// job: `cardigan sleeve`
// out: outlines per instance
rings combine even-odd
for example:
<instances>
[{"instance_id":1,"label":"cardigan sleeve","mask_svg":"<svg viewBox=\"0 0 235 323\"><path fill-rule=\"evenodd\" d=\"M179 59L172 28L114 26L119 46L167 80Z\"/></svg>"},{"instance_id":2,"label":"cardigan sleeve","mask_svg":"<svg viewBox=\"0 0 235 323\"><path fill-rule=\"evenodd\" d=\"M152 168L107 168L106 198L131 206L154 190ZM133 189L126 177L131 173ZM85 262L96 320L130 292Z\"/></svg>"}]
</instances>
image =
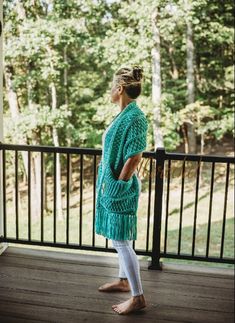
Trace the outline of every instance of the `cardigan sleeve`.
<instances>
[{"instance_id":1,"label":"cardigan sleeve","mask_svg":"<svg viewBox=\"0 0 235 323\"><path fill-rule=\"evenodd\" d=\"M123 152L124 164L128 158L145 150L147 146L147 137L148 123L146 118L144 115L140 115L142 116L139 116L133 121L131 125L127 131L126 140L124 145Z\"/></svg>"}]
</instances>

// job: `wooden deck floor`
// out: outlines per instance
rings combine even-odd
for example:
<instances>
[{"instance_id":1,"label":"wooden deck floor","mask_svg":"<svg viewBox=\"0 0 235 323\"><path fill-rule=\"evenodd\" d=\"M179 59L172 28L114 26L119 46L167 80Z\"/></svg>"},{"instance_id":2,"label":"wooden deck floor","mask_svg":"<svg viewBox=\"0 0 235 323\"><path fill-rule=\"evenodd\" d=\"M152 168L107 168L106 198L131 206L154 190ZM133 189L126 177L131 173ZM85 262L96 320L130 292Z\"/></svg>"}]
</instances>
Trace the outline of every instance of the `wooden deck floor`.
<instances>
[{"instance_id":1,"label":"wooden deck floor","mask_svg":"<svg viewBox=\"0 0 235 323\"><path fill-rule=\"evenodd\" d=\"M203 269L199 266L165 265L162 271L147 270L148 263L140 259L141 275L147 307L138 312L127 315L120 315L112 310L111 305L127 300L131 296L131 292L119 293L121 292L109 293L100 292L96 289L102 284L117 278L118 272L118 259L116 254L111 257L94 255L71 254L53 251L38 250L9 246L0 257L0 322L63 322L67 323L78 322L90 322L101 323L119 322L132 323L139 322L143 323L148 322L203 322L208 323L212 322L227 323L234 322L234 278L232 270L223 270Z\"/></svg>"}]
</instances>

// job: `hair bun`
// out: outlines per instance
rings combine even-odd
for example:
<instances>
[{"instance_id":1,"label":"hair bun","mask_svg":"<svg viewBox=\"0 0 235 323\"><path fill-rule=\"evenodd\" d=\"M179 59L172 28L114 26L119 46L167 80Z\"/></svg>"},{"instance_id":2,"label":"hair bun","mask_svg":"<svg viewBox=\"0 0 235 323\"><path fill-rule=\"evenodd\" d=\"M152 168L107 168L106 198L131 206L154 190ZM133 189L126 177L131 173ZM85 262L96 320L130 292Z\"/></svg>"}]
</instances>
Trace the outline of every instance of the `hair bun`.
<instances>
[{"instance_id":1,"label":"hair bun","mask_svg":"<svg viewBox=\"0 0 235 323\"><path fill-rule=\"evenodd\" d=\"M132 73L135 80L140 81L143 77L143 68L141 66L135 65L132 67L133 69Z\"/></svg>"}]
</instances>

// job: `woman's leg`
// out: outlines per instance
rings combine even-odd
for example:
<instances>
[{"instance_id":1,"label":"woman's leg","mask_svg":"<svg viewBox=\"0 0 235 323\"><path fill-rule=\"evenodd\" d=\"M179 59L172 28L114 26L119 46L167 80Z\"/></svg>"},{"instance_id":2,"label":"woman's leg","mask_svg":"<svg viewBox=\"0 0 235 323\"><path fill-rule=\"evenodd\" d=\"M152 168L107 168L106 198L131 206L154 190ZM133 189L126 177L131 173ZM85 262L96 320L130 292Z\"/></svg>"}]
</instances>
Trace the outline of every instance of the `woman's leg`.
<instances>
[{"instance_id":1,"label":"woman's leg","mask_svg":"<svg viewBox=\"0 0 235 323\"><path fill-rule=\"evenodd\" d=\"M127 279L127 277L124 270L120 257L121 256L118 257L119 261L119 278Z\"/></svg>"},{"instance_id":2,"label":"woman's leg","mask_svg":"<svg viewBox=\"0 0 235 323\"><path fill-rule=\"evenodd\" d=\"M123 267L122 261L120 256L118 253L119 265L119 278L122 278L127 279L127 277L125 271ZM131 240L125 240L128 241L128 242L131 246Z\"/></svg>"},{"instance_id":3,"label":"woman's leg","mask_svg":"<svg viewBox=\"0 0 235 323\"><path fill-rule=\"evenodd\" d=\"M132 296L142 295L143 291L140 274L140 268L138 259L136 254L133 248L132 247L132 241L130 240L112 240L113 247L117 250L120 262L125 274L128 279L131 289Z\"/></svg>"}]
</instances>

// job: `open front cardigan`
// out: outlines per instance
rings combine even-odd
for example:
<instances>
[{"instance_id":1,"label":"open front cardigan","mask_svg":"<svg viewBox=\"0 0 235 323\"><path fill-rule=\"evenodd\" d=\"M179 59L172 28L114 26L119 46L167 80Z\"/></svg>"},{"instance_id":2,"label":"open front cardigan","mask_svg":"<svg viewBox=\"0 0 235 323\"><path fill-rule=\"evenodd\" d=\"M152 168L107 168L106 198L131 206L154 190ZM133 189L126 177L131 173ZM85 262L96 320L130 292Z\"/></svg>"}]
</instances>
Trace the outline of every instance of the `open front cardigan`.
<instances>
[{"instance_id":1,"label":"open front cardigan","mask_svg":"<svg viewBox=\"0 0 235 323\"><path fill-rule=\"evenodd\" d=\"M95 232L109 239L120 240L137 240L137 214L139 195L139 185L136 173L127 181L118 179L120 173L124 165L128 158L145 150L147 145L147 137L148 123L145 115L142 110L138 107L136 101L132 101L115 117L105 136L104 143L103 157L98 167L98 175L96 185L96 205L95 228Z\"/></svg>"}]
</instances>

